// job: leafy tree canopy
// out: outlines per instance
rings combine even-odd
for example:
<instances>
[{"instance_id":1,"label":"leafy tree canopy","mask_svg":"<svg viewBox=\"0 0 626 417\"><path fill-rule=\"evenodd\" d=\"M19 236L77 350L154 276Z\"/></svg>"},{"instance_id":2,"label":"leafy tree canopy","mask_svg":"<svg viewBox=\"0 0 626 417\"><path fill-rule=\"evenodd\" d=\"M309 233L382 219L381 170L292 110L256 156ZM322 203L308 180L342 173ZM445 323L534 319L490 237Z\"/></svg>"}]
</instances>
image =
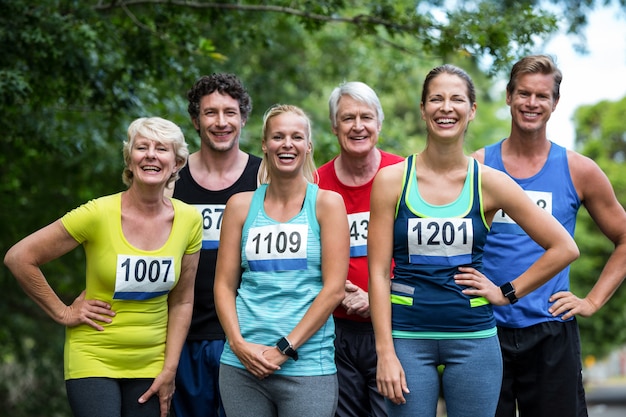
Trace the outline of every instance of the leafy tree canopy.
<instances>
[{"instance_id":1,"label":"leafy tree canopy","mask_svg":"<svg viewBox=\"0 0 626 417\"><path fill-rule=\"evenodd\" d=\"M580 34L590 10L609 2L602 0L479 0L471 2L435 0L288 0L267 1L73 0L0 0L0 131L4 133L0 146L0 222L3 226L0 244L3 253L20 238L52 221L88 199L121 190L121 144L128 124L137 117L157 114L181 125L193 151L199 142L186 113L185 92L200 75L220 71L237 73L246 84L254 101L254 109L241 141L244 149L259 154L260 119L264 109L275 102L289 102L303 107L313 118L316 162L320 165L338 152L336 141L330 132L326 103L331 90L343 80L361 80L372 86L381 98L386 116L380 141L383 148L403 155L420 150L426 134L418 111L423 76L434 66L448 61L462 66L472 75L478 89L478 115L467 133L468 152L507 135L509 114L502 111L503 86L494 88L493 76L506 72L512 60L532 51L535 43L553 34L562 23L574 34ZM0 331L0 402L10 416L69 416L62 381L63 329L42 313L23 293L5 268L0 269L0 286L5 297L0 310L7 319ZM61 297L68 302L78 295L84 282L84 258L79 249L44 267L44 272ZM581 136L597 132L586 123L581 126ZM596 271L603 255L599 254L598 261L589 260L589 269ZM621 152L619 141L613 139L614 156Z\"/></svg>"}]
</instances>

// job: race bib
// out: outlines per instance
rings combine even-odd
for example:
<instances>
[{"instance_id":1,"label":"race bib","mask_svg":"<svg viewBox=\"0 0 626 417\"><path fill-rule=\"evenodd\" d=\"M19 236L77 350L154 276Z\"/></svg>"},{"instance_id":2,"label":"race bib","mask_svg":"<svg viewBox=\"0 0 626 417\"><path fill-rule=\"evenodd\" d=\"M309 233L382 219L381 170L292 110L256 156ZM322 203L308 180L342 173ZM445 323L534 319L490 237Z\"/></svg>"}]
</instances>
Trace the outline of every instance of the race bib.
<instances>
[{"instance_id":1,"label":"race bib","mask_svg":"<svg viewBox=\"0 0 626 417\"><path fill-rule=\"evenodd\" d=\"M473 243L473 227L471 219L461 218L413 218L408 220L408 228L407 233L409 257L409 262L413 264L441 265L456 266L471 263Z\"/></svg>"},{"instance_id":2,"label":"race bib","mask_svg":"<svg viewBox=\"0 0 626 417\"><path fill-rule=\"evenodd\" d=\"M194 206L199 211L202 216L203 222L203 226L202 249L218 249L220 236L223 213L225 208L225 204L216 204L202 205L194 204Z\"/></svg>"},{"instance_id":3,"label":"race bib","mask_svg":"<svg viewBox=\"0 0 626 417\"><path fill-rule=\"evenodd\" d=\"M117 258L116 278L114 299L129 300L144 300L160 296L168 293L173 287L176 281L175 274L174 257L152 257L146 256L124 255L120 254Z\"/></svg>"},{"instance_id":4,"label":"race bib","mask_svg":"<svg viewBox=\"0 0 626 417\"><path fill-rule=\"evenodd\" d=\"M350 230L350 257L360 257L367 256L367 243L369 219L370 213L368 212L363 212L359 213L353 213L348 215L348 219Z\"/></svg>"},{"instance_id":5,"label":"race bib","mask_svg":"<svg viewBox=\"0 0 626 417\"><path fill-rule=\"evenodd\" d=\"M308 226L304 224L280 224L250 228L245 247L245 252L249 266L252 271L282 271L303 270L307 270L307 248Z\"/></svg>"},{"instance_id":6,"label":"race bib","mask_svg":"<svg viewBox=\"0 0 626 417\"><path fill-rule=\"evenodd\" d=\"M526 234L520 226L502 210L498 210L493 219L491 227L491 231L495 233L503 233L521 235ZM552 193L549 192L525 190L525 192L532 200L537 205L552 215L553 214L552 197Z\"/></svg>"}]
</instances>

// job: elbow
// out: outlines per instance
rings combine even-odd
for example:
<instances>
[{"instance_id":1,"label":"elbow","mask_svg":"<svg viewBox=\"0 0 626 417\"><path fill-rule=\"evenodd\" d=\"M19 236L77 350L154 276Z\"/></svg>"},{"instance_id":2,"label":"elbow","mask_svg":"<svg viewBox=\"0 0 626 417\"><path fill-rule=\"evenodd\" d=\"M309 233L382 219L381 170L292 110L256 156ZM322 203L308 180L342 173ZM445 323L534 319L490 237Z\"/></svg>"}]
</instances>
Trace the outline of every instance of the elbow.
<instances>
[{"instance_id":1,"label":"elbow","mask_svg":"<svg viewBox=\"0 0 626 417\"><path fill-rule=\"evenodd\" d=\"M12 248L8 250L4 257L3 261L5 266L14 273L14 269L16 266L17 261L19 257L16 254L15 248L13 246Z\"/></svg>"},{"instance_id":2,"label":"elbow","mask_svg":"<svg viewBox=\"0 0 626 417\"><path fill-rule=\"evenodd\" d=\"M562 258L565 265L566 266L570 264L579 258L580 254L579 248L572 239L566 246L562 247L561 254L562 252Z\"/></svg>"},{"instance_id":3,"label":"elbow","mask_svg":"<svg viewBox=\"0 0 626 417\"><path fill-rule=\"evenodd\" d=\"M571 239L568 246L568 253L570 261L570 263L574 261L579 258L580 254L580 251L577 245L573 239Z\"/></svg>"},{"instance_id":4,"label":"elbow","mask_svg":"<svg viewBox=\"0 0 626 417\"><path fill-rule=\"evenodd\" d=\"M563 238L559 240L553 242L553 245L546 247L546 251L549 251L553 253L553 261L558 263L562 262L564 267L570 264L580 257L580 252L578 247L573 238L568 235L567 239Z\"/></svg>"},{"instance_id":5,"label":"elbow","mask_svg":"<svg viewBox=\"0 0 626 417\"><path fill-rule=\"evenodd\" d=\"M343 287L333 293L333 299L335 307L339 306L344 299L345 297L345 291Z\"/></svg>"},{"instance_id":6,"label":"elbow","mask_svg":"<svg viewBox=\"0 0 626 417\"><path fill-rule=\"evenodd\" d=\"M345 290L343 285L340 287L334 288L324 297L329 300L332 304L333 309L340 305L343 300L344 300L345 296Z\"/></svg>"}]
</instances>

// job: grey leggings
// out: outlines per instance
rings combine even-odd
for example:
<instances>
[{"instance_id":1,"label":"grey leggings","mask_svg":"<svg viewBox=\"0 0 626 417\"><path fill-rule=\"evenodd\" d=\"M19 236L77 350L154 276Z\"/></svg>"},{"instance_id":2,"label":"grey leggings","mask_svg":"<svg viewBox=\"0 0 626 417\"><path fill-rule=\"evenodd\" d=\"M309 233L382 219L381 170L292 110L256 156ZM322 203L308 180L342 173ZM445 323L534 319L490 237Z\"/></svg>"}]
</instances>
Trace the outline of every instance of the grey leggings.
<instances>
[{"instance_id":1,"label":"grey leggings","mask_svg":"<svg viewBox=\"0 0 626 417\"><path fill-rule=\"evenodd\" d=\"M66 381L66 387L68 398L74 417L160 417L160 406L158 396L154 395L145 404L139 404L138 399L151 385L154 379L117 379L93 377L89 378L71 379Z\"/></svg>"},{"instance_id":2,"label":"grey leggings","mask_svg":"<svg viewBox=\"0 0 626 417\"><path fill-rule=\"evenodd\" d=\"M334 416L338 398L338 386L336 374L321 376L308 376L294 377L274 374L261 381L246 370L222 364L220 368L219 381L220 391L227 417L246 417L253 416L276 417L330 417Z\"/></svg>"}]
</instances>

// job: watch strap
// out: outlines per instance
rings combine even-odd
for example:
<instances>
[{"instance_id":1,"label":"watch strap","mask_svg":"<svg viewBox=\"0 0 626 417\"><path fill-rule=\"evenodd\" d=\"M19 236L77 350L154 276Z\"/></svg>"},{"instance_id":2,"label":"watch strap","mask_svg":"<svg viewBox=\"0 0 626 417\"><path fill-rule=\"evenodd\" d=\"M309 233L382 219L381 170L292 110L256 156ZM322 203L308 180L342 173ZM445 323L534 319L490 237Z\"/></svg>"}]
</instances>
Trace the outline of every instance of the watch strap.
<instances>
[{"instance_id":1,"label":"watch strap","mask_svg":"<svg viewBox=\"0 0 626 417\"><path fill-rule=\"evenodd\" d=\"M298 354L291 343L286 337L282 337L277 343L276 346L280 352L296 361L298 360Z\"/></svg>"},{"instance_id":2,"label":"watch strap","mask_svg":"<svg viewBox=\"0 0 626 417\"><path fill-rule=\"evenodd\" d=\"M512 282L508 282L500 286L503 295L509 300L510 304L514 304L519 300L516 296L515 289L511 283Z\"/></svg>"}]
</instances>

